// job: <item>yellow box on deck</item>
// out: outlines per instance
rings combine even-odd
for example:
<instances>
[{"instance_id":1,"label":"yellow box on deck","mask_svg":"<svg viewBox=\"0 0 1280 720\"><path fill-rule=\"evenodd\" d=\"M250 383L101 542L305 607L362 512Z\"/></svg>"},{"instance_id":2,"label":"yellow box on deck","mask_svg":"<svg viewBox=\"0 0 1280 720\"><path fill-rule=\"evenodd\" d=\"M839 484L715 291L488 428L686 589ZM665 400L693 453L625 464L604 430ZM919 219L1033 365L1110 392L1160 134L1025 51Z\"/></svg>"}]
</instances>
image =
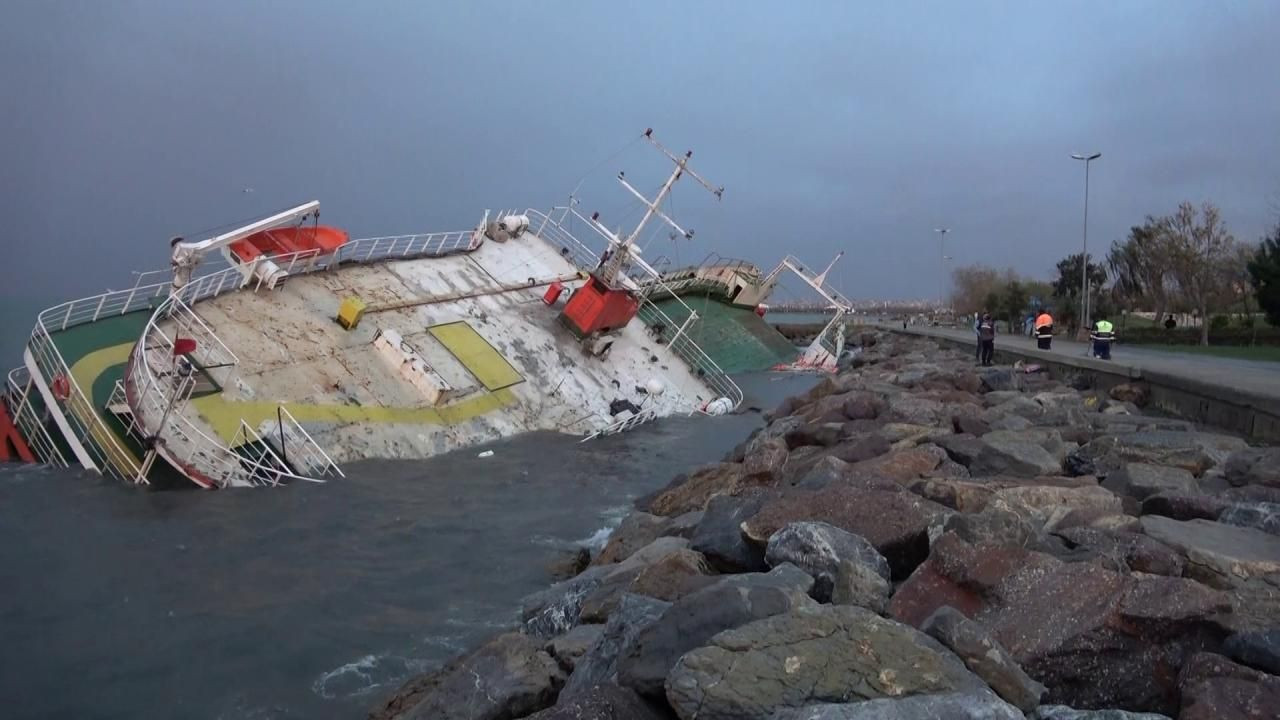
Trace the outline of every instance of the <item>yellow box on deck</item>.
<instances>
[{"instance_id":1,"label":"yellow box on deck","mask_svg":"<svg viewBox=\"0 0 1280 720\"><path fill-rule=\"evenodd\" d=\"M342 300L337 315L337 321L345 330L352 330L358 325L366 308L366 304L357 297L349 297Z\"/></svg>"}]
</instances>

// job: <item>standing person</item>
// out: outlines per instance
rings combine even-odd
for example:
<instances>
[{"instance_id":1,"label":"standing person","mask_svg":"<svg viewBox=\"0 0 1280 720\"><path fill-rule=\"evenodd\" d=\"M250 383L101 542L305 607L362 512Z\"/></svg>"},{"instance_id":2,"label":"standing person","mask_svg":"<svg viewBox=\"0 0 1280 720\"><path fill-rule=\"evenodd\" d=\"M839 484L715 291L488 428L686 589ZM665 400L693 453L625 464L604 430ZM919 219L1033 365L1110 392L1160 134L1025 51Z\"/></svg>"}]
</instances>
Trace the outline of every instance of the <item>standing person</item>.
<instances>
[{"instance_id":1,"label":"standing person","mask_svg":"<svg viewBox=\"0 0 1280 720\"><path fill-rule=\"evenodd\" d=\"M1091 334L1091 340L1093 347L1093 355L1098 358L1111 360L1111 345L1114 338L1114 325L1107 320L1105 314L1099 313L1099 318L1094 324Z\"/></svg>"},{"instance_id":2,"label":"standing person","mask_svg":"<svg viewBox=\"0 0 1280 720\"><path fill-rule=\"evenodd\" d=\"M989 313L984 313L979 324L978 330L980 353L980 361L982 365L988 367L992 365L994 349L994 341L996 333L996 329L995 322Z\"/></svg>"},{"instance_id":3,"label":"standing person","mask_svg":"<svg viewBox=\"0 0 1280 720\"><path fill-rule=\"evenodd\" d=\"M1043 350L1050 350L1053 334L1053 318L1046 307L1035 320L1034 329L1034 333L1037 340L1037 348Z\"/></svg>"}]
</instances>

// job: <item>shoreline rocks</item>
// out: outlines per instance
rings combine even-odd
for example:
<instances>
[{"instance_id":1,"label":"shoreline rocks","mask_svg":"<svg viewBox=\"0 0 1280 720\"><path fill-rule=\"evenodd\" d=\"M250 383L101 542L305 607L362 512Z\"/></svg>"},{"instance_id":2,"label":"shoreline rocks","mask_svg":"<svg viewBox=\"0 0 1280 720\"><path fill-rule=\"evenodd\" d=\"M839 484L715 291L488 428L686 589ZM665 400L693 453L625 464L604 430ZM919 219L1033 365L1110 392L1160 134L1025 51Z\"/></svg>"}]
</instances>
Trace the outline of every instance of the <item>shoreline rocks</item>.
<instances>
[{"instance_id":1,"label":"shoreline rocks","mask_svg":"<svg viewBox=\"0 0 1280 720\"><path fill-rule=\"evenodd\" d=\"M1020 368L973 369L971 354L927 340L867 331L854 367L822 380L765 415L767 423L720 461L693 469L640 501L584 570L582 553L567 553L555 567L579 573L525 599L520 631L501 634L433 672L412 679L370 714L377 719L436 717L656 720L664 719L887 720L1135 720L1274 717L1280 693L1280 448L1250 448L1244 441L1140 410L1148 396L1142 385L1120 386L1105 395Z\"/></svg>"}]
</instances>

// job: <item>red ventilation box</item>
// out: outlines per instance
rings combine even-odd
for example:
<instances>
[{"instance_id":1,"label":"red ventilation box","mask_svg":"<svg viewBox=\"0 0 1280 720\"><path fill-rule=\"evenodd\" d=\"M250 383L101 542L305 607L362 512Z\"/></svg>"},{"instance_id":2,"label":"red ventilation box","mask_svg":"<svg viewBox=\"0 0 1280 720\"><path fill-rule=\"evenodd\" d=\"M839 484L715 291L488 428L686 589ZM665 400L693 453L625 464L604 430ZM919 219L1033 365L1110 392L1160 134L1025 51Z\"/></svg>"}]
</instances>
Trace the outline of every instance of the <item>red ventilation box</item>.
<instances>
[{"instance_id":1,"label":"red ventilation box","mask_svg":"<svg viewBox=\"0 0 1280 720\"><path fill-rule=\"evenodd\" d=\"M585 285L574 292L567 302L560 317L561 321L573 332L581 338L599 332L607 332L625 327L638 311L638 301L629 290L609 288L592 274Z\"/></svg>"}]
</instances>

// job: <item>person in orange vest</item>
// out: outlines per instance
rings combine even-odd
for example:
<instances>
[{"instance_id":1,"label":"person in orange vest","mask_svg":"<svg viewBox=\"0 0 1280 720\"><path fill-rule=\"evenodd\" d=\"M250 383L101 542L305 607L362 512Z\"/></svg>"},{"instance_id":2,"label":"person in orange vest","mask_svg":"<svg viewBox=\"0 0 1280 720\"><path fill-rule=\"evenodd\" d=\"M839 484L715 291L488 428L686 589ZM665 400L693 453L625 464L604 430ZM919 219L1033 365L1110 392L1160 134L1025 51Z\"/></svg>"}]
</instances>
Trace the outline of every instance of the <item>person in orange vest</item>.
<instances>
[{"instance_id":1,"label":"person in orange vest","mask_svg":"<svg viewBox=\"0 0 1280 720\"><path fill-rule=\"evenodd\" d=\"M1050 350L1053 333L1053 319L1047 308L1042 310L1035 320L1034 327L1034 333L1037 340L1037 347L1042 350Z\"/></svg>"}]
</instances>

